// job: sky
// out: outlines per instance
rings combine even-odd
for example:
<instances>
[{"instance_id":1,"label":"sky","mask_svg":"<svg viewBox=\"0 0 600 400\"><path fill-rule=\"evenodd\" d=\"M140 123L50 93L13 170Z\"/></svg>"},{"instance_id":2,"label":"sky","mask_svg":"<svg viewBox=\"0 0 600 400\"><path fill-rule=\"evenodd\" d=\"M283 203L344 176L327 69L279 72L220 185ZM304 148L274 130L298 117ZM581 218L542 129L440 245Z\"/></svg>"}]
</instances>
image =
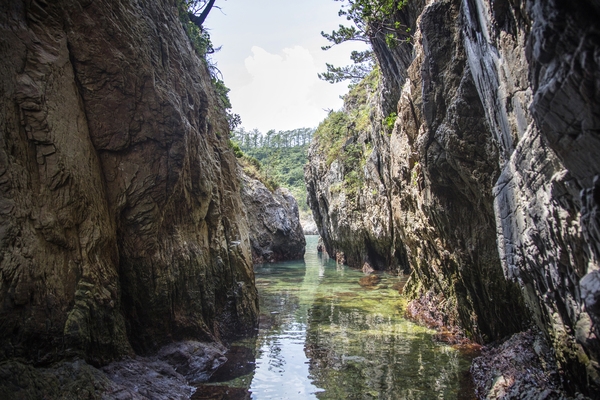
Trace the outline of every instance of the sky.
<instances>
[{"instance_id":1,"label":"sky","mask_svg":"<svg viewBox=\"0 0 600 400\"><path fill-rule=\"evenodd\" d=\"M338 66L351 64L350 55L352 50L365 48L362 43L344 43L324 52L320 47L329 44L321 35L321 31L330 32L346 22L345 18L337 16L342 2L330 0L218 0L214 3L221 8L212 10L204 24L209 31L214 47L221 46L221 50L211 56L222 73L225 85L231 89L229 96L235 113L240 115L244 129L257 129L263 133L271 129L288 130L304 127L316 127L327 115L328 110L339 110L343 104L340 96L348 92L348 82L333 84L318 79L317 73L326 71L325 62Z\"/></svg>"}]
</instances>

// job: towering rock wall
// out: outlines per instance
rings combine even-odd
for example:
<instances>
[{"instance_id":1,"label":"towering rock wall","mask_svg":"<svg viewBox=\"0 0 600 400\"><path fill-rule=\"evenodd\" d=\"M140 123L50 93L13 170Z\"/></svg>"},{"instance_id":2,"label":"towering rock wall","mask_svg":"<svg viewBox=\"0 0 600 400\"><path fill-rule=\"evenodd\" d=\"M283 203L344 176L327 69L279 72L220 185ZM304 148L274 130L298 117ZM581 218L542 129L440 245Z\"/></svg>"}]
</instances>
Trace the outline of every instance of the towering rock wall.
<instances>
[{"instance_id":1,"label":"towering rock wall","mask_svg":"<svg viewBox=\"0 0 600 400\"><path fill-rule=\"evenodd\" d=\"M228 125L204 62L196 56L179 21L177 7L173 1L43 1L4 1L0 7L0 78L2 90L0 125L0 250L0 359L20 357L41 365L75 354L96 365L135 351L142 354L172 341L186 339L218 340L253 330L256 324L257 308L247 228L241 203L234 154L227 148Z\"/></svg>"},{"instance_id":2,"label":"towering rock wall","mask_svg":"<svg viewBox=\"0 0 600 400\"><path fill-rule=\"evenodd\" d=\"M598 7L594 2L524 1L438 0L423 2L420 10L406 9L403 19L416 14L411 60L396 64L396 70L386 66L398 50L374 46L387 84L402 78L395 125L389 138L378 139L378 163L385 200L377 204L388 204L384 213L368 207L373 190L359 191L359 213L391 226L388 235L395 247L387 249L387 254L404 255L412 274L409 292L421 301L433 299L446 316L446 323L457 323L473 338L485 342L518 331L532 319L542 329L553 346L568 388L589 393L598 391L598 336L597 325L600 290L598 267L598 144L599 110ZM313 183L318 175L308 175L308 187L320 186L310 203L326 245L345 253L344 239L329 240L335 227L328 216L341 214L329 183ZM389 115L384 102L371 121L376 126ZM315 150L311 154L311 168L323 163L323 154ZM344 233L345 237L358 238L369 236L359 230ZM333 176L336 170L333 163L320 176ZM352 246L373 247L368 241L359 239ZM358 268L363 261L350 260ZM362 177L370 180L366 167Z\"/></svg>"},{"instance_id":3,"label":"towering rock wall","mask_svg":"<svg viewBox=\"0 0 600 400\"><path fill-rule=\"evenodd\" d=\"M466 1L462 3L464 23L473 29L466 32L464 43L479 95L486 111L487 121L498 145L501 174L494 187L494 203L500 260L507 278L518 282L537 325L545 331L554 347L558 361L569 374L565 382L570 388L596 393L600 386L598 363L599 355L598 326L592 327L590 318L596 321L595 299L599 295L597 250L598 244L597 225L594 179L600 172L598 159L600 118L600 68L598 54L600 48L598 10L592 2L529 1L519 4L499 2Z\"/></svg>"},{"instance_id":4,"label":"towering rock wall","mask_svg":"<svg viewBox=\"0 0 600 400\"><path fill-rule=\"evenodd\" d=\"M505 281L498 256L494 223L492 188L499 174L498 151L486 125L485 114L474 83L462 42L463 29L455 23L460 20L460 4L456 2L434 2L425 7L419 19L419 29L415 35L415 58L409 69L398 106L398 119L390 141L392 207L399 241L405 245L414 271L413 288L419 295L428 290L443 298L444 310L451 323L456 321L474 338L480 341L498 339L520 329L526 316L517 287Z\"/></svg>"}]
</instances>

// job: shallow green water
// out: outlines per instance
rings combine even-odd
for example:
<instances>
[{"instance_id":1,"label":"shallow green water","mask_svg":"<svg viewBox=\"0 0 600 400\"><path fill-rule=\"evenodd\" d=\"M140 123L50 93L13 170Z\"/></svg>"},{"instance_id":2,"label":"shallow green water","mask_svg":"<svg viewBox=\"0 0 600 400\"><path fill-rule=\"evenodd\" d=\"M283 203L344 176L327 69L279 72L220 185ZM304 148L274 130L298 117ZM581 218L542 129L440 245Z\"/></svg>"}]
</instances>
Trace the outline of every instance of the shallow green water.
<instances>
[{"instance_id":1,"label":"shallow green water","mask_svg":"<svg viewBox=\"0 0 600 400\"><path fill-rule=\"evenodd\" d=\"M258 338L237 343L229 357L231 361L213 376L211 383L198 389L196 399L420 399L473 399L468 374L470 359L459 351L432 339L433 332L403 319L404 298L392 287L402 283L402 278L383 274L379 283L368 289L357 284L364 274L321 257L316 251L317 236L308 236L305 262L287 262L255 267L257 285L260 297L261 317Z\"/></svg>"}]
</instances>

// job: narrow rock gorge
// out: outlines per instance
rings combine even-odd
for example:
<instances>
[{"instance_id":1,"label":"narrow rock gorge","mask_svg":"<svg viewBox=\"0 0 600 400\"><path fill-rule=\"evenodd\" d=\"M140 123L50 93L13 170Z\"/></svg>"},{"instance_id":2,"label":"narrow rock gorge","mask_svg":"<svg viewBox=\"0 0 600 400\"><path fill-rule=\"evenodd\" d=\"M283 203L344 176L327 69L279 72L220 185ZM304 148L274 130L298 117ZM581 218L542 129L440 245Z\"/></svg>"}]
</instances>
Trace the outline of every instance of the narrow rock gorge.
<instances>
[{"instance_id":1,"label":"narrow rock gorge","mask_svg":"<svg viewBox=\"0 0 600 400\"><path fill-rule=\"evenodd\" d=\"M458 334L480 343L498 341L534 326L550 345L561 384L569 394L579 392L596 399L600 391L598 330L600 285L599 279L600 121L600 5L595 1L568 2L556 0L414 0L387 18L411 32L409 40L390 47L379 30L369 36L379 69L347 94L343 111L331 113L317 130L306 170L308 199L328 254L356 268L405 271L412 274L404 292L413 298L412 309L429 311Z\"/></svg>"},{"instance_id":2,"label":"narrow rock gorge","mask_svg":"<svg viewBox=\"0 0 600 400\"><path fill-rule=\"evenodd\" d=\"M159 354L149 362L186 388L181 371L200 373L200 366L181 368L182 354L201 354L210 368L224 351L222 344L233 338L255 332L258 314L248 227L241 199L236 159L228 145L229 127L222 102L216 93L205 61L196 54L181 24L177 3L169 0L147 1L4 1L0 6L0 79L2 90L0 125L0 344L1 396L36 398L82 394L90 381L106 390L111 372L94 369L126 356ZM167 351L164 346L183 341L216 345L201 350L200 344ZM70 386L58 387L51 375L67 377ZM54 372L44 369L64 360L76 363L59 366ZM91 396L102 396L92 388Z\"/></svg>"}]
</instances>

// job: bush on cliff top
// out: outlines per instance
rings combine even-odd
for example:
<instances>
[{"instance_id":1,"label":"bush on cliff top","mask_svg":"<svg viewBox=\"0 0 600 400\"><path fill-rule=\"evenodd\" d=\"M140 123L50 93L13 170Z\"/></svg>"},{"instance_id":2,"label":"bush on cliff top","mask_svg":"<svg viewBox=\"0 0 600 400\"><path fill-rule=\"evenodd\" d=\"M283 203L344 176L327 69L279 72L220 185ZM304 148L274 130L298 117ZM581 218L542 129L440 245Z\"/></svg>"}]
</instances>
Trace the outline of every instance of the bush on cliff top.
<instances>
[{"instance_id":1,"label":"bush on cliff top","mask_svg":"<svg viewBox=\"0 0 600 400\"><path fill-rule=\"evenodd\" d=\"M366 163L366 159L373 149L369 144L363 144L357 141L358 137L365 132L369 132L372 128L370 116L372 111L373 97L377 91L379 80L379 71L376 67L371 73L360 82L352 86L350 92L344 96L344 108L340 111L332 111L320 125L315 133L315 140L318 151L323 157L328 168L335 161L339 162L344 178L341 186L337 188L338 192L343 190L350 200L355 200L363 187L364 179L362 170Z\"/></svg>"},{"instance_id":2,"label":"bush on cliff top","mask_svg":"<svg viewBox=\"0 0 600 400\"><path fill-rule=\"evenodd\" d=\"M359 83L353 86L348 94L344 95L344 108L340 111L332 111L319 126L315 133L315 139L317 143L319 151L324 155L328 167L336 160L346 157L344 149L348 139L357 136L361 133L371 129L370 121L371 107L371 98L377 90L379 79L379 71L376 67L368 76Z\"/></svg>"},{"instance_id":3,"label":"bush on cliff top","mask_svg":"<svg viewBox=\"0 0 600 400\"><path fill-rule=\"evenodd\" d=\"M212 43L208 32L199 25L199 20L195 13L202 10L203 7L207 7L209 12L213 4L206 5L204 1L192 0L179 0L177 5L179 18L194 50L207 67L211 75L213 87L222 106L225 110L228 122L231 130L235 129L241 122L240 116L231 111L232 107L228 95L230 90L224 83L220 72L214 63L207 57L220 49L219 47L215 49ZM191 18L196 19L195 23Z\"/></svg>"}]
</instances>

